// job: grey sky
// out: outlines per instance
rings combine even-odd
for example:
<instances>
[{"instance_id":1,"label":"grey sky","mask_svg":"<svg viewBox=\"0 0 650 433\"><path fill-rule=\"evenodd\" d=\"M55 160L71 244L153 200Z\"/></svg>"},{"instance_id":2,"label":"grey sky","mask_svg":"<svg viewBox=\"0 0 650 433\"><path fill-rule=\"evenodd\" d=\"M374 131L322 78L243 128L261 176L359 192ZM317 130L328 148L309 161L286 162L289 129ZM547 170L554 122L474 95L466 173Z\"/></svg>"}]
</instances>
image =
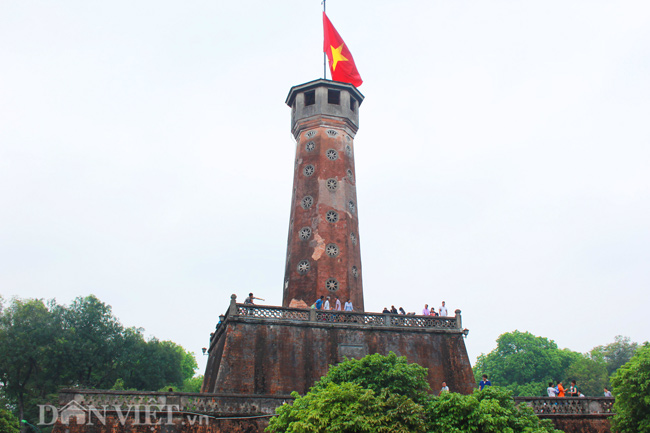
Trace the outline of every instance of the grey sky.
<instances>
[{"instance_id":1,"label":"grey sky","mask_svg":"<svg viewBox=\"0 0 650 433\"><path fill-rule=\"evenodd\" d=\"M650 333L647 311L650 294L650 3L644 1L329 1L328 15L352 51L362 77L361 127L355 142L361 245L366 308L377 312L390 304L417 312L426 303L462 309L470 359L493 348L499 333L524 329L580 352L611 341L619 333L644 342ZM0 295L53 298L62 303L92 293L111 306L124 325L145 327L147 335L170 339L196 352L202 371L205 359L199 353L233 292L242 299L250 291L276 306L281 300L295 146L289 131L290 112L283 102L291 86L322 77L322 33L320 1L249 2L165 1L5 1L0 4Z\"/></svg>"}]
</instances>

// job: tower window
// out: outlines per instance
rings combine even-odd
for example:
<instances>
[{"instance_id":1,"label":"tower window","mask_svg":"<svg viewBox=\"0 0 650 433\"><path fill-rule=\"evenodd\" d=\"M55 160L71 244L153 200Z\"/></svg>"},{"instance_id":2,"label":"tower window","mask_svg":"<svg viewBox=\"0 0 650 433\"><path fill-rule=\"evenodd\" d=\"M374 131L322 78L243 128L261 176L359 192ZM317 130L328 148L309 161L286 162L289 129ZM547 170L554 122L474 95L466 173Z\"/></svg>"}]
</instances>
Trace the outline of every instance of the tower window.
<instances>
[{"instance_id":1,"label":"tower window","mask_svg":"<svg viewBox=\"0 0 650 433\"><path fill-rule=\"evenodd\" d=\"M331 278L327 280L325 284L328 291L333 292L337 291L339 287L339 283L335 278Z\"/></svg>"},{"instance_id":2,"label":"tower window","mask_svg":"<svg viewBox=\"0 0 650 433\"><path fill-rule=\"evenodd\" d=\"M339 220L339 216L337 212L333 210L331 210L326 213L326 220L331 223L335 223Z\"/></svg>"},{"instance_id":3,"label":"tower window","mask_svg":"<svg viewBox=\"0 0 650 433\"><path fill-rule=\"evenodd\" d=\"M339 249L337 245L333 243L331 243L326 246L326 253L331 257L336 257L339 253Z\"/></svg>"},{"instance_id":4,"label":"tower window","mask_svg":"<svg viewBox=\"0 0 650 433\"><path fill-rule=\"evenodd\" d=\"M329 89L328 90L328 103L331 104L340 105L340 91Z\"/></svg>"},{"instance_id":5,"label":"tower window","mask_svg":"<svg viewBox=\"0 0 650 433\"><path fill-rule=\"evenodd\" d=\"M315 103L315 92L313 89L312 91L308 91L304 93L304 105L307 106L314 105Z\"/></svg>"},{"instance_id":6,"label":"tower window","mask_svg":"<svg viewBox=\"0 0 650 433\"><path fill-rule=\"evenodd\" d=\"M338 153L336 150L332 149L328 149L326 153L327 158L333 161L337 159L338 159Z\"/></svg>"},{"instance_id":7,"label":"tower window","mask_svg":"<svg viewBox=\"0 0 650 433\"><path fill-rule=\"evenodd\" d=\"M299 262L297 266L297 271L302 275L306 274L309 270L310 268L310 264L307 260L303 260Z\"/></svg>"},{"instance_id":8,"label":"tower window","mask_svg":"<svg viewBox=\"0 0 650 433\"><path fill-rule=\"evenodd\" d=\"M354 112L356 108L356 104L357 102L355 98L351 96L350 97L350 109L353 113Z\"/></svg>"}]
</instances>

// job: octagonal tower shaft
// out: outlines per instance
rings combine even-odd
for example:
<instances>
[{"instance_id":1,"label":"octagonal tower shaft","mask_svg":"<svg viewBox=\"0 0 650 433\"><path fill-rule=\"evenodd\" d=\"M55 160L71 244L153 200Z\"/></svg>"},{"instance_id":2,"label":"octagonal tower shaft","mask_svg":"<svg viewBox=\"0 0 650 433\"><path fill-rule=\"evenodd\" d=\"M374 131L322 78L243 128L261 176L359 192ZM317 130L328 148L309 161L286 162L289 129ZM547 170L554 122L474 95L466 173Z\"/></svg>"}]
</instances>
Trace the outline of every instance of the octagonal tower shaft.
<instances>
[{"instance_id":1,"label":"octagonal tower shaft","mask_svg":"<svg viewBox=\"0 0 650 433\"><path fill-rule=\"evenodd\" d=\"M330 307L334 308L335 296L339 296L342 306L350 298L356 312L364 310L356 180L354 160L354 138L358 129L358 111L364 97L353 85L321 79L293 87L290 91L286 102L291 108L291 127L296 143L293 190L287 250L283 297L283 307L302 301L309 306L322 295L331 296Z\"/></svg>"}]
</instances>

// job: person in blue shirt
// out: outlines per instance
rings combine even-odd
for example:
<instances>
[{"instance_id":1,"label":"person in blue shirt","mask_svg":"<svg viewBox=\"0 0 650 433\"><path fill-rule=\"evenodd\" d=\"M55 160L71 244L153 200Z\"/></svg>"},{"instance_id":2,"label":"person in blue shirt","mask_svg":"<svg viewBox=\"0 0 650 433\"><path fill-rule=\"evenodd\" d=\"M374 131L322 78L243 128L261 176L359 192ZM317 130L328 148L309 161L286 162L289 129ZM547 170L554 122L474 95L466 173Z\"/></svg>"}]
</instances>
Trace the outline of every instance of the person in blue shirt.
<instances>
[{"instance_id":1,"label":"person in blue shirt","mask_svg":"<svg viewBox=\"0 0 650 433\"><path fill-rule=\"evenodd\" d=\"M315 308L320 310L321 308L322 310L324 295L321 295L319 299L317 300L315 304Z\"/></svg>"},{"instance_id":2,"label":"person in blue shirt","mask_svg":"<svg viewBox=\"0 0 650 433\"><path fill-rule=\"evenodd\" d=\"M479 383L479 389L482 390L483 390L483 388L487 386L491 386L491 382L488 380L488 376L485 374L482 375L482 379Z\"/></svg>"}]
</instances>

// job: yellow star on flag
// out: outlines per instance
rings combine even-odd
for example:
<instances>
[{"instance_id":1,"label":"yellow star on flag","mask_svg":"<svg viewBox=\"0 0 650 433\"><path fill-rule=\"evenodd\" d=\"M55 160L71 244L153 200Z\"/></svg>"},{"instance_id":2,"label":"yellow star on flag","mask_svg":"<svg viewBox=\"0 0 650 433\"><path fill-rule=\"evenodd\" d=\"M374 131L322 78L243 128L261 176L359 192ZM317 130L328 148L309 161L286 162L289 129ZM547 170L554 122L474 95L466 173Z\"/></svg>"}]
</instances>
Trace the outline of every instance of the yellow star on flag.
<instances>
[{"instance_id":1,"label":"yellow star on flag","mask_svg":"<svg viewBox=\"0 0 650 433\"><path fill-rule=\"evenodd\" d=\"M334 46L331 46L332 56L332 63L333 61L332 70L336 70L337 63L340 61L348 61L348 59L343 56L341 52L345 44L341 44L338 48L334 48Z\"/></svg>"}]
</instances>

